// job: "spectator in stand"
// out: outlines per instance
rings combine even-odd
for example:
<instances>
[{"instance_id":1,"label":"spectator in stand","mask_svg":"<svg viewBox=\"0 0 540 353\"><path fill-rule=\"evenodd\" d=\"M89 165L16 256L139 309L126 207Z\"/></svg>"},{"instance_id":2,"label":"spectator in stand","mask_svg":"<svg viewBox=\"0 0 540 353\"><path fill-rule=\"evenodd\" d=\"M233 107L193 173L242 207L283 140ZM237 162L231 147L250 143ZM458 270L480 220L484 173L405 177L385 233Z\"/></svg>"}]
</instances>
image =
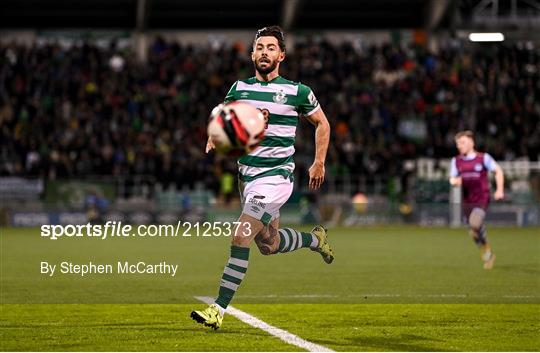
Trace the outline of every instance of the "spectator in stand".
<instances>
[{"instance_id":1,"label":"spectator in stand","mask_svg":"<svg viewBox=\"0 0 540 353\"><path fill-rule=\"evenodd\" d=\"M161 184L193 188L196 182L204 181L207 188L218 191L220 184L214 162L225 163L219 156L203 154L206 137L205 127L210 109L221 101L232 81L250 74L243 71L248 65L249 57L244 45L194 46L168 42L157 37L149 49L148 64L138 63L131 52L119 50L114 44L104 49L88 43L67 49L53 43L29 48L13 44L0 47L0 175L36 176L48 179L101 175L116 176L154 175ZM453 134L467 128L476 131L478 143L500 160L526 157L536 161L540 152L540 53L538 49L521 46L484 46L480 49L448 47L435 54L421 47L388 45L360 50L349 44L334 45L328 42L305 39L288 56L283 75L312 86L334 127L328 159L328 171L335 174L400 175L399 163L405 159L423 156L446 158L453 154ZM300 129L296 144L297 178L302 185L314 146L311 138L304 136L310 129Z\"/></svg>"}]
</instances>

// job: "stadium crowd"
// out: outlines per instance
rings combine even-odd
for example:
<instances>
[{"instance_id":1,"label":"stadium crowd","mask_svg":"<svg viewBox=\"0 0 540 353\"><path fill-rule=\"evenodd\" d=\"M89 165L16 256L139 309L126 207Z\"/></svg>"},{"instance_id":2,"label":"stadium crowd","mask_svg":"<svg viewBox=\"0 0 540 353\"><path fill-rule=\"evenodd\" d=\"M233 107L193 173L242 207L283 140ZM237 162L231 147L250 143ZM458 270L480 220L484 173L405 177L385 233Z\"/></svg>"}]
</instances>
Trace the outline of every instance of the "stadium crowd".
<instances>
[{"instance_id":1,"label":"stadium crowd","mask_svg":"<svg viewBox=\"0 0 540 353\"><path fill-rule=\"evenodd\" d=\"M149 48L148 62L143 64L136 61L132 52L118 49L113 43L108 49L86 44L67 49L55 44L27 47L12 44L0 46L0 175L39 176L49 179L95 175L153 175L165 184L174 183L180 188L204 180L209 187L217 188L219 175L235 170L234 161L223 160L215 164L216 155L205 155L206 124L210 110L221 101L235 79L253 76L253 68L246 47L240 44L219 47L182 45L157 38ZM478 143L498 159L512 159L523 156L537 161L540 147L540 50L525 46L486 45L474 48L448 47L433 55L420 46L389 45L377 47L357 48L351 44L332 45L327 41L306 40L297 43L282 66L281 75L289 79L305 83L313 89L332 125L332 141L328 157L327 169L329 173L378 174L400 175L402 160L420 156L449 157L455 154L453 136L456 131L466 128L476 130ZM296 149L297 176L302 183L313 158L314 145L313 130L302 120L297 136Z\"/></svg>"}]
</instances>

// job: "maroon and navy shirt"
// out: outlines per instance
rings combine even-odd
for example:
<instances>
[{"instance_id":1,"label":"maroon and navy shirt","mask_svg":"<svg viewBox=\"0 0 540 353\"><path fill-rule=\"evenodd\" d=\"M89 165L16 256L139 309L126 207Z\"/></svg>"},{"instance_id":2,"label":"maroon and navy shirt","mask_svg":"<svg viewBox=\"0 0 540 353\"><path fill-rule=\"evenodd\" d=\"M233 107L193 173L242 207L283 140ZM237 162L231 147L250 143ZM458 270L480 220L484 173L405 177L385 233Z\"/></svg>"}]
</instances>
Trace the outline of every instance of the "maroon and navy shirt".
<instances>
[{"instance_id":1,"label":"maroon and navy shirt","mask_svg":"<svg viewBox=\"0 0 540 353\"><path fill-rule=\"evenodd\" d=\"M476 152L468 156L458 155L451 160L450 177L456 177L460 176L462 178L463 204L476 205L486 208L490 198L490 193L488 173L496 170L496 161L487 153Z\"/></svg>"}]
</instances>

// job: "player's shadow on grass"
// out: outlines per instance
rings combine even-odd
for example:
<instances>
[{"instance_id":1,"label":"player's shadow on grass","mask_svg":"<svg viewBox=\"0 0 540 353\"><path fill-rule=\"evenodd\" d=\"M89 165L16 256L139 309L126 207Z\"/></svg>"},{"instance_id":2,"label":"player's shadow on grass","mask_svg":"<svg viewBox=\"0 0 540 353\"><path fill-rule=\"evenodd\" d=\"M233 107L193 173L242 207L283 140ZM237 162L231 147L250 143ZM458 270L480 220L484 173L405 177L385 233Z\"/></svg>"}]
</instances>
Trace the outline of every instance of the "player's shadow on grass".
<instances>
[{"instance_id":1,"label":"player's shadow on grass","mask_svg":"<svg viewBox=\"0 0 540 353\"><path fill-rule=\"evenodd\" d=\"M383 336L361 336L361 335L345 338L350 342L347 346L355 347L354 350L398 351L451 351L442 347L437 343L444 341L411 334L403 334L396 336L391 334ZM337 343L330 341L326 342L316 341L320 344L334 345Z\"/></svg>"},{"instance_id":2,"label":"player's shadow on grass","mask_svg":"<svg viewBox=\"0 0 540 353\"><path fill-rule=\"evenodd\" d=\"M504 265L496 266L495 269L498 270L514 272L522 273L526 274L539 275L540 273L540 266L537 264L525 264L521 265Z\"/></svg>"},{"instance_id":3,"label":"player's shadow on grass","mask_svg":"<svg viewBox=\"0 0 540 353\"><path fill-rule=\"evenodd\" d=\"M165 321L163 322L135 322L113 323L107 323L92 325L79 325L82 327L115 327L119 327L124 328L127 326L135 326L137 327L142 326L146 326L150 328L155 327L164 327L169 326L175 322L169 322Z\"/></svg>"},{"instance_id":4,"label":"player's shadow on grass","mask_svg":"<svg viewBox=\"0 0 540 353\"><path fill-rule=\"evenodd\" d=\"M239 334L243 336L266 337L269 335L265 332L255 328L251 328L247 330L243 328L234 329L236 328L227 327L217 330L212 329L195 323L184 326L178 327L177 326L171 327L171 325L176 325L176 323L164 321L165 322L154 322L150 323L146 322L107 323L92 325L80 325L80 327L95 327L93 328L105 327L109 329L113 329L117 328L123 330L131 326L135 329L143 331L157 331L162 332L167 331L171 331L179 333L183 332L185 333L208 334L214 335L219 334Z\"/></svg>"}]
</instances>

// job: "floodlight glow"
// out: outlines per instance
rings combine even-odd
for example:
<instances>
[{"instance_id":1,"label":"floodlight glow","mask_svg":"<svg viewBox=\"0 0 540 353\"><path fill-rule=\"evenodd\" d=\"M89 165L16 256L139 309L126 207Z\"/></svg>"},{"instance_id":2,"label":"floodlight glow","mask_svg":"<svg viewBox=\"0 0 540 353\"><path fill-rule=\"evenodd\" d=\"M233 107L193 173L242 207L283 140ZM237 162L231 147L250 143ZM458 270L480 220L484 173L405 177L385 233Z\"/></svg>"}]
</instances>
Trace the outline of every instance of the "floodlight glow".
<instances>
[{"instance_id":1,"label":"floodlight glow","mask_svg":"<svg viewBox=\"0 0 540 353\"><path fill-rule=\"evenodd\" d=\"M497 32L495 33L470 33L469 36L469 40L473 42L499 42L504 41L504 36L501 32Z\"/></svg>"}]
</instances>

